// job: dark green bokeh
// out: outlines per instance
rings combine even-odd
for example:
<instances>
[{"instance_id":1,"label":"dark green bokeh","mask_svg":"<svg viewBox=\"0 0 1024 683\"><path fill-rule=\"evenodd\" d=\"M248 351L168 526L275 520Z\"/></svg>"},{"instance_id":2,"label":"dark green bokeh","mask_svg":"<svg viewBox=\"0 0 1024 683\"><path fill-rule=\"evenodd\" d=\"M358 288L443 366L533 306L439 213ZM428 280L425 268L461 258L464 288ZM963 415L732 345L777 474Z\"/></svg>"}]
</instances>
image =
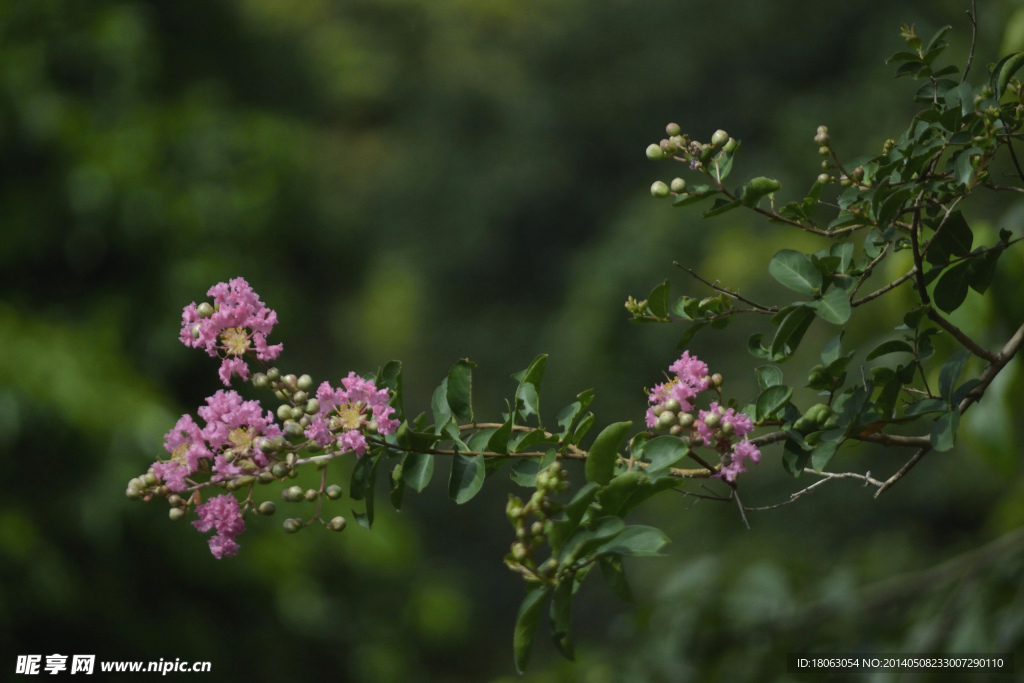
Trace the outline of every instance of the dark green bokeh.
<instances>
[{"instance_id":1,"label":"dark green bokeh","mask_svg":"<svg viewBox=\"0 0 1024 683\"><path fill-rule=\"evenodd\" d=\"M642 156L670 119L698 138L722 127L745 143L736 176L771 175L795 198L819 171L813 129L824 122L843 157L872 153L910 121L914 83L893 80L883 58L899 48L898 23L917 22L921 35L952 23L950 58L962 64L971 38L963 1L823 4L799 0L718 3L466 2L96 2L5 2L0 10L0 441L5 473L0 501L0 667L13 667L16 654L95 653L102 659L211 660L217 681L339 677L353 681L480 680L512 675L511 631L523 586L500 562L513 537L501 511L512 484L500 472L473 501L459 508L444 497L445 468L396 515L381 501L374 531L281 533L279 516L249 523L238 557L217 562L191 525L168 521L165 504L130 504L123 496L126 481L147 468L176 418L219 388L215 361L177 342L179 311L218 281L243 275L281 318L272 340L285 342L282 368L335 381L349 371L369 372L395 356L405 361L406 406L418 413L451 363L463 356L477 361L475 401L483 419L496 418L514 386L508 377L540 353L551 353L542 404L550 417L581 389L596 388L598 424L643 417L644 392L675 357L679 328L628 325L622 303L670 277L677 293L706 294L672 259L766 301L780 292L764 273L769 256L782 247L818 249L813 240L736 212L711 222L649 198L648 185L675 172ZM665 494L641 514L673 537L669 559L628 563L639 605L622 605L596 580L584 589L577 610L579 664L561 664L541 631L529 676L538 680L779 680L792 651L1021 651L1021 545L969 571L911 577L887 592L881 579L920 572L1024 524L1017 398L1023 387L1017 360L969 418L957 450L934 456L878 502L853 483L835 482L791 506L755 515L747 533L732 508ZM1012 252L1003 257L991 296L970 300L956 321L994 348L1023 317L1018 293L1024 258ZM698 336L691 348L726 377L728 394L749 401L756 387L743 326ZM1014 2L982 2L975 70L1024 44ZM748 505L777 503L797 488L769 449L761 466L743 479ZM1002 197L987 197L968 208L977 235L1024 228L1024 211ZM888 475L907 454L849 448L837 455L832 468ZM854 346L880 338L900 320L894 308L855 316L847 340ZM799 385L813 358L787 364L787 380ZM832 336L818 323L804 346Z\"/></svg>"}]
</instances>

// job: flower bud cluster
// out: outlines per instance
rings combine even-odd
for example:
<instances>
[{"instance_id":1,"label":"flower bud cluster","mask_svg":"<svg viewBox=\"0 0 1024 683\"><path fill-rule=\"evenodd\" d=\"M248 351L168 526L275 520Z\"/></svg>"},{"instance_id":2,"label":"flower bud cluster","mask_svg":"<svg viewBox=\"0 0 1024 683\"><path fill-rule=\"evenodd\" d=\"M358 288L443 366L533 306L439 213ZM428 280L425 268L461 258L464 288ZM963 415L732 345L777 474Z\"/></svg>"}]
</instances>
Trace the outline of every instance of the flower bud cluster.
<instances>
[{"instance_id":1,"label":"flower bud cluster","mask_svg":"<svg viewBox=\"0 0 1024 683\"><path fill-rule=\"evenodd\" d=\"M659 143L652 143L646 149L646 156L653 161L671 159L687 163L693 171L705 169L710 161L718 155L731 154L737 150L739 143L724 130L717 130L711 137L710 142L704 143L691 139L689 135L683 134L679 125L671 122L666 127L667 138L662 139ZM659 180L651 185L651 194L656 198L664 198L674 195L685 195L687 184L685 179L676 177L669 184Z\"/></svg>"},{"instance_id":2,"label":"flower bud cluster","mask_svg":"<svg viewBox=\"0 0 1024 683\"><path fill-rule=\"evenodd\" d=\"M511 545L509 561L527 568L545 578L550 578L557 569L557 561L552 559L537 568L532 558L533 551L542 544L551 530L552 524L551 518L561 510L561 505L552 499L552 495L566 491L569 485L566 473L560 462L556 461L536 474L535 484L537 489L525 503L517 497L510 494L506 510L507 518L515 530L517 540Z\"/></svg>"},{"instance_id":3,"label":"flower bud cluster","mask_svg":"<svg viewBox=\"0 0 1024 683\"><path fill-rule=\"evenodd\" d=\"M719 373L709 374L707 364L686 352L668 368L676 377L649 390L648 397L651 404L646 414L646 423L649 428L683 439L691 448L706 447L719 453L721 467L716 476L732 482L738 474L745 471L744 461L749 459L759 463L760 453L756 446L744 437L753 430L753 421L746 415L721 405L716 401L711 402L708 410L695 411L694 401L700 393L713 387L720 396L723 379Z\"/></svg>"}]
</instances>

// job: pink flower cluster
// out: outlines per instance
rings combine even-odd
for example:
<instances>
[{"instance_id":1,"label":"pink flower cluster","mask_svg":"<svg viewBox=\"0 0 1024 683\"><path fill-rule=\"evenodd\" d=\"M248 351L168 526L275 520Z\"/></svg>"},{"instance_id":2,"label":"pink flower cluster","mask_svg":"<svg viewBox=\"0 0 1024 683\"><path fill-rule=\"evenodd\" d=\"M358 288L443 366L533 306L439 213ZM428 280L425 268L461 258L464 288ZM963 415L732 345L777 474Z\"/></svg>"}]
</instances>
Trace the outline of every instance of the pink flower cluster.
<instances>
[{"instance_id":1,"label":"pink flower cluster","mask_svg":"<svg viewBox=\"0 0 1024 683\"><path fill-rule=\"evenodd\" d=\"M753 430L753 422L746 414L736 412L733 408L724 409L716 402L712 402L707 410L701 410L694 426L705 445L716 449L722 454L723 468L714 476L733 482L738 474L747 471L743 464L744 460L751 459L756 465L760 459L760 452L756 446L744 437ZM733 444L733 437L743 438Z\"/></svg>"},{"instance_id":2,"label":"pink flower cluster","mask_svg":"<svg viewBox=\"0 0 1024 683\"><path fill-rule=\"evenodd\" d=\"M277 322L276 312L266 307L244 278L235 278L226 283L217 283L206 293L214 299L214 305L192 303L184 308L179 338L186 346L205 349L209 355L223 358L218 374L225 386L230 386L232 373L237 373L244 382L249 376L249 368L243 356L254 350L257 358L264 361L276 359L282 350L283 344L268 345L265 339Z\"/></svg>"},{"instance_id":3,"label":"pink flower cluster","mask_svg":"<svg viewBox=\"0 0 1024 683\"><path fill-rule=\"evenodd\" d=\"M683 412L688 412L693 409L692 401L700 392L705 390L709 387L711 382L707 364L695 357L690 355L688 351L684 351L683 355L668 368L677 376L668 382L658 384L649 391L649 400L652 405L648 409L646 415L646 423L649 428L654 428L657 422L657 415L654 410L657 406L663 406L670 398L678 401Z\"/></svg>"},{"instance_id":4,"label":"pink flower cluster","mask_svg":"<svg viewBox=\"0 0 1024 683\"><path fill-rule=\"evenodd\" d=\"M352 372L341 380L342 388L334 388L326 381L318 388L317 397L320 408L305 431L306 436L314 440L323 448L335 442L342 450L353 451L360 456L365 453L367 446L364 430L368 428L382 435L393 433L399 425L399 421L389 417L395 409L389 405L388 389L378 389L372 381L364 379Z\"/></svg>"},{"instance_id":5,"label":"pink flower cluster","mask_svg":"<svg viewBox=\"0 0 1024 683\"><path fill-rule=\"evenodd\" d=\"M216 534L209 539L209 546L212 554L218 559L237 554L240 545L235 541L235 537L244 532L245 528L239 504L233 495L223 494L206 501L195 509L199 519L191 523L201 532L206 532L212 529L216 530Z\"/></svg>"},{"instance_id":6,"label":"pink flower cluster","mask_svg":"<svg viewBox=\"0 0 1024 683\"><path fill-rule=\"evenodd\" d=\"M185 478L199 470L202 459L213 460L214 481L236 476L242 473L239 461L249 458L258 466L266 466L268 459L257 447L259 440L280 435L281 431L268 410L264 415L258 401L244 401L237 392L220 390L206 400L207 405L199 407L198 414L207 423L201 430L189 414L183 415L165 437L164 447L172 455L169 461L159 461L153 464L154 473L175 493L186 489Z\"/></svg>"}]
</instances>

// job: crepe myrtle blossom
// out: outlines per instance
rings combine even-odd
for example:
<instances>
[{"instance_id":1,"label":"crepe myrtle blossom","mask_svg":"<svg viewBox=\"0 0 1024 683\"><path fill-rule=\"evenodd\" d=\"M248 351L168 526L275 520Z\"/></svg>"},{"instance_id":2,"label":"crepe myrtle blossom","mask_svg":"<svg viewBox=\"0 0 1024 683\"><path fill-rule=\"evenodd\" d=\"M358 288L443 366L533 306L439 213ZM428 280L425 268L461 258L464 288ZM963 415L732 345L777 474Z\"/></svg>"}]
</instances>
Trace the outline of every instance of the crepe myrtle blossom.
<instances>
[{"instance_id":1,"label":"crepe myrtle blossom","mask_svg":"<svg viewBox=\"0 0 1024 683\"><path fill-rule=\"evenodd\" d=\"M359 457L365 453L367 446L365 432L375 432L384 435L394 433L400 422L389 417L395 409L389 405L388 389L378 389L373 381L364 379L351 372L341 380L342 388L333 388L329 382L323 382L317 391L319 409L304 432L306 436L314 440L323 448L333 443L345 451L354 451Z\"/></svg>"},{"instance_id":2,"label":"crepe myrtle blossom","mask_svg":"<svg viewBox=\"0 0 1024 683\"><path fill-rule=\"evenodd\" d=\"M750 441L745 439L734 444L731 451L727 456L723 456L723 461L728 460L728 462L724 462L722 469L715 476L729 482L733 482L738 474L747 471L743 464L744 460L749 459L755 464L759 463L761 454L758 448Z\"/></svg>"},{"instance_id":3,"label":"crepe myrtle blossom","mask_svg":"<svg viewBox=\"0 0 1024 683\"><path fill-rule=\"evenodd\" d=\"M244 357L252 351L260 361L269 361L277 358L283 348L283 344L269 345L265 339L277 322L277 313L266 307L244 278L239 277L214 285L207 293L215 302L191 303L183 309L179 339L187 346L204 349L212 357L222 357L222 363L218 374L225 386L229 386L232 374L238 374L244 382L249 376L249 369Z\"/></svg>"},{"instance_id":4,"label":"crepe myrtle blossom","mask_svg":"<svg viewBox=\"0 0 1024 683\"><path fill-rule=\"evenodd\" d=\"M209 546L212 554L218 559L237 554L240 545L234 540L236 536L244 532L245 528L240 507L235 497L229 494L222 494L207 501L195 508L199 519L191 523L201 532L205 532L215 528L216 532L209 540Z\"/></svg>"},{"instance_id":5,"label":"crepe myrtle blossom","mask_svg":"<svg viewBox=\"0 0 1024 683\"><path fill-rule=\"evenodd\" d=\"M716 402L712 402L707 410L701 410L695 425L698 434L706 445L714 448L719 442L730 443L733 437L743 437L753 430L753 423L750 417L742 413L738 413L732 408L727 409Z\"/></svg>"},{"instance_id":6,"label":"crepe myrtle blossom","mask_svg":"<svg viewBox=\"0 0 1024 683\"><path fill-rule=\"evenodd\" d=\"M154 472L174 493L186 489L185 477L198 471L202 460L212 461L213 481L235 477L242 473L241 463L247 460L262 468L270 462L257 446L260 440L281 435L281 429L274 421L271 411L263 413L258 401L244 401L237 392L220 390L206 400L207 405L199 407L198 414L206 423L202 430L189 415L183 415L165 437L165 448L171 455L170 460L153 463Z\"/></svg>"},{"instance_id":7,"label":"crepe myrtle blossom","mask_svg":"<svg viewBox=\"0 0 1024 683\"><path fill-rule=\"evenodd\" d=\"M675 374L674 378L667 382L656 385L648 392L651 405L646 412L646 423L649 428L655 428L659 415L669 401L674 400L680 404L673 412L688 412L694 408L692 401L699 393L707 389L711 383L707 364L685 351L681 357L669 366L669 370Z\"/></svg>"}]
</instances>

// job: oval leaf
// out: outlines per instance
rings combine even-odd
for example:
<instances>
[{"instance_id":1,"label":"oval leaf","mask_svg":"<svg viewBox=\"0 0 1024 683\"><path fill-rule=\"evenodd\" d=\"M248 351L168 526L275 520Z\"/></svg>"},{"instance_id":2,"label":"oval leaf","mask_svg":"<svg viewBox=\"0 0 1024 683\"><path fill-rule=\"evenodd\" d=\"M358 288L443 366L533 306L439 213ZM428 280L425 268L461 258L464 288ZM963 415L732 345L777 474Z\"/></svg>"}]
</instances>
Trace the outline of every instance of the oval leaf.
<instances>
[{"instance_id":1,"label":"oval leaf","mask_svg":"<svg viewBox=\"0 0 1024 683\"><path fill-rule=\"evenodd\" d=\"M601 485L605 485L609 483L614 473L614 468L617 461L619 448L622 442L632 425L631 421L612 423L602 431L596 438L587 456L585 467L585 474L588 481L595 482Z\"/></svg>"},{"instance_id":2,"label":"oval leaf","mask_svg":"<svg viewBox=\"0 0 1024 683\"><path fill-rule=\"evenodd\" d=\"M779 283L792 290L808 296L814 296L819 293L822 286L822 274L805 254L792 250L785 249L778 252L769 263L769 272Z\"/></svg>"}]
</instances>

